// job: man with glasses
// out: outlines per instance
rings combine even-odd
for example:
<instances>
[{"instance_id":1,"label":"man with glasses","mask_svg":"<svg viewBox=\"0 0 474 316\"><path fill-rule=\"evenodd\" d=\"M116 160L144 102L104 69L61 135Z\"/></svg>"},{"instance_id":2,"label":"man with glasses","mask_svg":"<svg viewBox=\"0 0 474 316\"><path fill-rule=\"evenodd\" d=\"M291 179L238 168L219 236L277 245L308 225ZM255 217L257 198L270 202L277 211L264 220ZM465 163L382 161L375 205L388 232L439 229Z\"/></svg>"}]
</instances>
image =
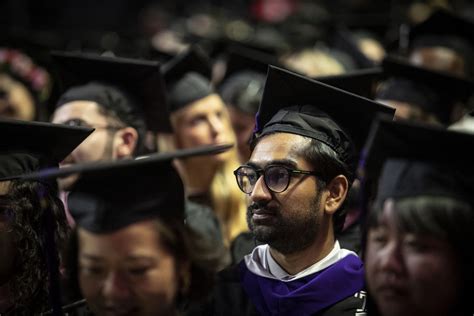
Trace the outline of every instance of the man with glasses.
<instances>
[{"instance_id":1,"label":"man with glasses","mask_svg":"<svg viewBox=\"0 0 474 316\"><path fill-rule=\"evenodd\" d=\"M79 126L93 127L95 131L92 135L62 162L63 165L102 160L114 160L128 158L145 153L145 139L147 130L160 131L166 131L168 122L161 122L165 117L166 106L164 98L164 89L158 63L111 57L73 53L57 52L52 55L57 64L60 72L63 86L69 88L60 96L51 122ZM73 176L60 180L61 189L69 190L76 180ZM161 119L156 118L160 114Z\"/></svg>"},{"instance_id":2,"label":"man with glasses","mask_svg":"<svg viewBox=\"0 0 474 316\"><path fill-rule=\"evenodd\" d=\"M349 189L354 179L358 150L366 138L372 120L379 112L393 116L394 110L361 97L275 67L270 67L268 73L262 100L257 116L250 160L234 172L240 189L248 196L250 203L247 214L248 225L256 240L264 244L258 246L237 265L225 270L220 274L216 290L209 304L201 306L199 312L206 315L304 315L365 315L363 287L364 279L362 262L355 253L340 248L336 237L343 227L345 215L343 206Z\"/></svg>"}]
</instances>

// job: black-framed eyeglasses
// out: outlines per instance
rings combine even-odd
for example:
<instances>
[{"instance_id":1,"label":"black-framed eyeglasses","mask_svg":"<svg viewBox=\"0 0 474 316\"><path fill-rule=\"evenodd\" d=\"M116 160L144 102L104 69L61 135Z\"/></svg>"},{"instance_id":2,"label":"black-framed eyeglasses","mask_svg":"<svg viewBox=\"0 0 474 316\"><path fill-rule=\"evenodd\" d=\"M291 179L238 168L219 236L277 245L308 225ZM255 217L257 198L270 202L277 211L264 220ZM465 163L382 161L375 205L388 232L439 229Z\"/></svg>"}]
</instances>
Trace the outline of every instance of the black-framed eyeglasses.
<instances>
[{"instance_id":1,"label":"black-framed eyeglasses","mask_svg":"<svg viewBox=\"0 0 474 316\"><path fill-rule=\"evenodd\" d=\"M247 165L241 166L234 171L237 183L242 192L249 194L253 191L256 183L262 174L263 174L265 184L269 190L275 193L280 193L285 191L288 187L292 176L297 175L312 175L319 176L320 174L314 171L306 171L289 168L290 167L274 164L266 165L263 169Z\"/></svg>"},{"instance_id":2,"label":"black-framed eyeglasses","mask_svg":"<svg viewBox=\"0 0 474 316\"><path fill-rule=\"evenodd\" d=\"M114 130L118 130L124 128L122 127L109 125L101 126L96 126L89 123L81 119L77 118L75 119L71 119L64 122L62 124L75 127L82 127L99 129Z\"/></svg>"}]
</instances>

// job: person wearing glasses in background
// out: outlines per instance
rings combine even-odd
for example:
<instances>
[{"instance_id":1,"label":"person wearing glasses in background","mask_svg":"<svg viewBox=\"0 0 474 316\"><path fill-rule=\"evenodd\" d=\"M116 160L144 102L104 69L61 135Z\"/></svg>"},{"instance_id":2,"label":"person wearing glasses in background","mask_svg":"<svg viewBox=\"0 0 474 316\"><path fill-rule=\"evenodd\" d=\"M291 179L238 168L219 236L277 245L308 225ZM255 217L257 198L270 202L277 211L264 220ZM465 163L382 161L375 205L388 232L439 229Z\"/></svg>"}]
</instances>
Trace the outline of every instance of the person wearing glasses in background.
<instances>
[{"instance_id":1,"label":"person wearing glasses in background","mask_svg":"<svg viewBox=\"0 0 474 316\"><path fill-rule=\"evenodd\" d=\"M93 134L62 162L62 166L102 160L118 160L132 157L146 153L145 142L146 133L150 128L146 117L153 116L156 112L166 110L165 101L159 98L164 92L164 88L160 90L161 76L158 64L146 63L137 60L86 54L82 53L54 52L52 55L58 67L62 85L66 90L59 98L56 104L56 108L52 116L52 122L76 126L91 127L95 129ZM77 179L73 176L59 180L61 190L70 190ZM150 94L150 85L156 91L153 100Z\"/></svg>"},{"instance_id":2,"label":"person wearing glasses in background","mask_svg":"<svg viewBox=\"0 0 474 316\"><path fill-rule=\"evenodd\" d=\"M343 205L354 177L357 152L355 146L363 143L372 120L377 113L393 114L393 110L369 100L275 67L270 66L261 104L257 115L252 154L249 161L235 170L236 180L241 190L248 195L250 203L247 214L248 225L256 240L264 244L257 247L238 264L222 271L219 275L216 290L206 305L199 307L196 314L209 315L271 315L365 315L364 302L364 275L362 262L355 253L341 248L336 238L342 227L345 215Z\"/></svg>"}]
</instances>

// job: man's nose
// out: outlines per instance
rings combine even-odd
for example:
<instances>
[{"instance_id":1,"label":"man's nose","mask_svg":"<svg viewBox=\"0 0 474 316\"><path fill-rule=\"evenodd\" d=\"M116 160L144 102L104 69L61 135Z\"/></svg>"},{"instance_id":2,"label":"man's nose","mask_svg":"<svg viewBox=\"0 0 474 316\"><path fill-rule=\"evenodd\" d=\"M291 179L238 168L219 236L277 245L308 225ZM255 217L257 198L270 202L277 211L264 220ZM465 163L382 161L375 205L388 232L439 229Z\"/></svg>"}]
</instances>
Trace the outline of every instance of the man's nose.
<instances>
[{"instance_id":1,"label":"man's nose","mask_svg":"<svg viewBox=\"0 0 474 316\"><path fill-rule=\"evenodd\" d=\"M253 190L250 195L250 199L254 202L259 203L257 202L267 201L271 199L272 197L270 190L268 188L265 183L263 175L261 175L257 180L253 189Z\"/></svg>"}]
</instances>

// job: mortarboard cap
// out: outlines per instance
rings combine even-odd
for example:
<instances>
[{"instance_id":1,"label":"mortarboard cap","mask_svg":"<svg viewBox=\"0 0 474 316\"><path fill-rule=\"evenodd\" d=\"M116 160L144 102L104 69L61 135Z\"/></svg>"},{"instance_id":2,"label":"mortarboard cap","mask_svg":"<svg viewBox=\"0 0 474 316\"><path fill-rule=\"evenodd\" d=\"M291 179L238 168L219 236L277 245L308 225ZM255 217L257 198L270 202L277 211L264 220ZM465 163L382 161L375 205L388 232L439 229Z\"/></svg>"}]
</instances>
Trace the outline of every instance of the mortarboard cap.
<instances>
[{"instance_id":1,"label":"mortarboard cap","mask_svg":"<svg viewBox=\"0 0 474 316\"><path fill-rule=\"evenodd\" d=\"M226 104L235 108L243 112L254 116L258 109L263 91L268 65L277 62L276 58L268 54L242 45L233 44L229 46L227 56L227 64L225 76L219 87L219 91L222 98Z\"/></svg>"},{"instance_id":2,"label":"mortarboard cap","mask_svg":"<svg viewBox=\"0 0 474 316\"><path fill-rule=\"evenodd\" d=\"M0 120L0 134L4 138L0 142L0 181L5 181L19 178L22 175L36 171L48 167L56 166L86 138L92 133L93 129L78 127L73 127L57 124L26 121L8 120Z\"/></svg>"},{"instance_id":3,"label":"mortarboard cap","mask_svg":"<svg viewBox=\"0 0 474 316\"><path fill-rule=\"evenodd\" d=\"M80 177L75 184L68 197L68 207L78 226L95 233L106 233L114 231L136 222L157 217L184 219L184 190L182 182L172 163L172 159L182 159L198 155L218 154L231 148L231 144L230 145L209 146L153 155L134 160L123 160L111 162L99 162L80 164L65 168L46 169L23 177L25 179L45 179L56 178L78 173Z\"/></svg>"},{"instance_id":4,"label":"mortarboard cap","mask_svg":"<svg viewBox=\"0 0 474 316\"><path fill-rule=\"evenodd\" d=\"M291 133L312 138L326 144L336 152L342 161L350 165L354 165L357 153L364 143L373 119L378 113L393 116L393 109L356 95L294 73L278 68L270 66L262 100L256 119L254 138L258 138L270 133L277 132Z\"/></svg>"},{"instance_id":5,"label":"mortarboard cap","mask_svg":"<svg viewBox=\"0 0 474 316\"><path fill-rule=\"evenodd\" d=\"M245 71L250 71L266 75L267 71L268 65L279 65L278 59L273 55L259 50L244 46L243 44L231 44L227 50L227 64L225 76L224 80L230 77L234 74Z\"/></svg>"},{"instance_id":6,"label":"mortarboard cap","mask_svg":"<svg viewBox=\"0 0 474 316\"><path fill-rule=\"evenodd\" d=\"M395 122L380 118L374 122L364 150L360 166L365 169L366 178L374 180L379 179L377 200L382 201L390 197L395 198L410 197L424 195L457 197L472 203L474 194L474 169L472 165L473 155L460 149L474 146L474 135L466 133L451 131L436 126L415 124L403 121Z\"/></svg>"},{"instance_id":7,"label":"mortarboard cap","mask_svg":"<svg viewBox=\"0 0 474 316\"><path fill-rule=\"evenodd\" d=\"M173 112L182 108L191 103L215 93L211 83L212 70L209 59L198 46L194 46L180 54L162 66L162 70L168 93L168 101L169 111Z\"/></svg>"},{"instance_id":8,"label":"mortarboard cap","mask_svg":"<svg viewBox=\"0 0 474 316\"><path fill-rule=\"evenodd\" d=\"M81 97L88 98L95 102L97 97L103 107L107 107L114 111L123 121L132 126L139 125L139 121L144 119L149 130L166 132L171 130L166 104L165 89L158 62L124 58L102 56L91 54L68 52L53 52L52 56L59 69L63 91L75 87L62 95L59 101L58 106ZM85 86L92 81L93 85ZM110 94L112 99L107 99Z\"/></svg>"},{"instance_id":9,"label":"mortarboard cap","mask_svg":"<svg viewBox=\"0 0 474 316\"><path fill-rule=\"evenodd\" d=\"M375 84L382 75L382 69L377 67L366 69L353 71L339 75L335 75L316 77L315 79L319 81L334 87L371 99L373 96Z\"/></svg>"},{"instance_id":10,"label":"mortarboard cap","mask_svg":"<svg viewBox=\"0 0 474 316\"><path fill-rule=\"evenodd\" d=\"M390 79L381 84L376 94L376 99L394 100L404 102L418 106L426 111L435 114L439 121L445 124L449 122L454 104L458 101L462 102L467 100L474 90L474 82L466 78L459 77L412 65L407 62L395 57L388 57L383 60L382 64L384 75Z\"/></svg>"}]
</instances>

